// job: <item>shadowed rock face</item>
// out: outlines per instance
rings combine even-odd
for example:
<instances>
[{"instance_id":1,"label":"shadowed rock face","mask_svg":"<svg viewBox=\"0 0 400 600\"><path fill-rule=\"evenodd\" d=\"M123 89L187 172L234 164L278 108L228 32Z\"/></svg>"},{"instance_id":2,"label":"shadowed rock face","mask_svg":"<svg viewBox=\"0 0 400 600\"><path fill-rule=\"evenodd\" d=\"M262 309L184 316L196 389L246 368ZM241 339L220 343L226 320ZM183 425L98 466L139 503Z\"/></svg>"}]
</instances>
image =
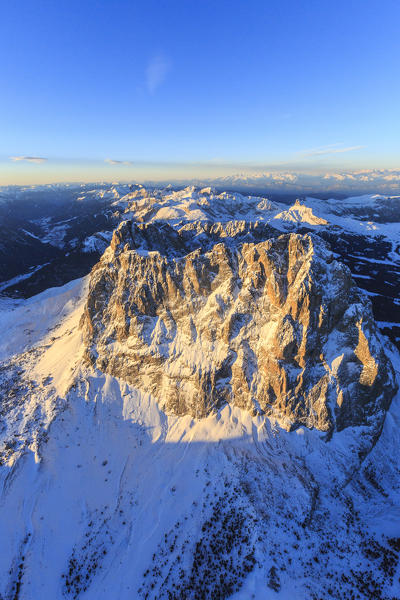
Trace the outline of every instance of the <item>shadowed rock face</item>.
<instances>
[{"instance_id":1,"label":"shadowed rock face","mask_svg":"<svg viewBox=\"0 0 400 600\"><path fill-rule=\"evenodd\" d=\"M317 236L290 234L258 243L246 243L233 247L218 242L207 252L196 250L188 253L182 235L168 226L144 228L126 221L116 231L110 246L91 273L89 296L81 322L88 361L104 372L117 376L154 395L167 412L204 417L225 401L250 411L276 416L286 428L302 425L329 432L356 425L366 425L378 431L395 390L393 369L384 352L377 334L369 301L362 296L352 280L349 269L335 260L326 244ZM142 250L157 247L160 251Z\"/></svg>"}]
</instances>

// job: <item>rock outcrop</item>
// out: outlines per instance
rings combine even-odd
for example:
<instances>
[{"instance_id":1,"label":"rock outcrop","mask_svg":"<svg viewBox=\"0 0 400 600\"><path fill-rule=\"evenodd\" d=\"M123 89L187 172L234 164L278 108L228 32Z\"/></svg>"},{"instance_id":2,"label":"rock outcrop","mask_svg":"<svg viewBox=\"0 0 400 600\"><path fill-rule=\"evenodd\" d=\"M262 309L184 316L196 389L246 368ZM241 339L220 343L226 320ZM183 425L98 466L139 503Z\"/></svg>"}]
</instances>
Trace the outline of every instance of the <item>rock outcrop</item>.
<instances>
[{"instance_id":1,"label":"rock outcrop","mask_svg":"<svg viewBox=\"0 0 400 600\"><path fill-rule=\"evenodd\" d=\"M190 251L184 234L167 225L140 226L125 221L114 233L111 244L91 273L89 295L81 322L88 361L102 371L117 376L154 395L165 410L180 415L188 413L200 419L227 402L256 413L276 416L287 429L302 425L330 433L352 426L365 425L379 430L395 390L393 369L383 350L373 319L370 302L358 290L347 267L335 260L327 245L318 236L289 234L258 243L227 244L217 242L211 249Z\"/></svg>"}]
</instances>

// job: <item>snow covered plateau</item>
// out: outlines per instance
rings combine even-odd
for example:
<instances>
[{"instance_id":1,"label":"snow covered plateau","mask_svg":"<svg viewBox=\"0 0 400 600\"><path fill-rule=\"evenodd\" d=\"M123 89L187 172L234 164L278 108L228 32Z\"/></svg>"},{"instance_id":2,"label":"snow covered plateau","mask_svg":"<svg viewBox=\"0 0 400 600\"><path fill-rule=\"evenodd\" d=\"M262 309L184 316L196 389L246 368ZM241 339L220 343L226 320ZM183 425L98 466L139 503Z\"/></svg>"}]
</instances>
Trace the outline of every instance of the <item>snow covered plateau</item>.
<instances>
[{"instance_id":1,"label":"snow covered plateau","mask_svg":"<svg viewBox=\"0 0 400 600\"><path fill-rule=\"evenodd\" d=\"M262 197L193 186L182 189L118 185L84 185L0 189L0 541L0 600L221 600L312 600L400 600L400 196L373 195L336 199Z\"/></svg>"}]
</instances>

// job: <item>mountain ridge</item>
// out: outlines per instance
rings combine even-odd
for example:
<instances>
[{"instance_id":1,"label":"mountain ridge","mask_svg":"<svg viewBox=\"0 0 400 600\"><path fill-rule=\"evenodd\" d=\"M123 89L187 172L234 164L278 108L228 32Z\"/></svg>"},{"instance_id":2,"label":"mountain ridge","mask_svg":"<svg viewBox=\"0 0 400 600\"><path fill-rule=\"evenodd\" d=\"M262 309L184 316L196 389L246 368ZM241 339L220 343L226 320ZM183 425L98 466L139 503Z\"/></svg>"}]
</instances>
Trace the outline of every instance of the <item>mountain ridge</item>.
<instances>
[{"instance_id":1,"label":"mountain ridge","mask_svg":"<svg viewBox=\"0 0 400 600\"><path fill-rule=\"evenodd\" d=\"M108 249L94 253L92 274L27 299L0 298L0 323L6 333L0 341L0 539L7 540L0 554L0 600L20 599L159 600L250 599L325 600L397 600L400 596L399 466L400 462L399 353L375 326L369 298L382 305L382 317L395 319L396 238L394 227L368 229L369 215L341 215L343 227L273 219L284 207L256 198L240 199L225 193L203 220L194 211L205 211L214 198L212 190L151 191L138 188L129 200L113 197L116 229ZM230 380L215 378L221 390L233 385L237 401L218 400L202 416L170 410L162 403L167 360L173 389L182 374L179 363L186 354L188 364L204 375L205 355L214 360L209 371L229 354ZM255 402L258 367L267 380L290 366L297 379L299 393L316 379L334 383L338 377L345 397L340 408L338 389L325 405L345 414L332 426L322 407L300 402L300 414L295 414L296 394L274 410L261 411ZM100 363L125 352L129 337L144 350L135 384ZM161 209L179 206L172 221L154 218ZM329 221L326 212L312 200L306 200L314 215ZM156 350L158 363L150 376L147 361ZM276 396L286 400L283 374ZM185 397L199 398L195 386L185 391ZM231 203L224 219L217 204ZM285 407L295 415L291 422L283 415ZM367 291L357 290L352 277ZM339 263L344 257L352 270ZM121 368L130 366L125 356Z\"/></svg>"},{"instance_id":2,"label":"mountain ridge","mask_svg":"<svg viewBox=\"0 0 400 600\"><path fill-rule=\"evenodd\" d=\"M170 412L203 417L225 402L231 402L254 413L279 414L288 428L304 425L329 432L356 424L367 424L374 413L374 427L379 431L387 408L395 391L394 376L376 331L369 301L359 294L348 269L334 259L326 243L314 235L287 234L257 244L243 243L233 248L219 242L204 253L200 248L190 252L177 232L164 226L160 237L157 224L144 229L133 222L123 222L115 232L110 246L92 271L87 302L81 322L88 361L101 370L123 379L158 398L163 408ZM161 237L161 252L143 249L143 230L157 247ZM171 258L165 255L165 248L169 249Z\"/></svg>"}]
</instances>

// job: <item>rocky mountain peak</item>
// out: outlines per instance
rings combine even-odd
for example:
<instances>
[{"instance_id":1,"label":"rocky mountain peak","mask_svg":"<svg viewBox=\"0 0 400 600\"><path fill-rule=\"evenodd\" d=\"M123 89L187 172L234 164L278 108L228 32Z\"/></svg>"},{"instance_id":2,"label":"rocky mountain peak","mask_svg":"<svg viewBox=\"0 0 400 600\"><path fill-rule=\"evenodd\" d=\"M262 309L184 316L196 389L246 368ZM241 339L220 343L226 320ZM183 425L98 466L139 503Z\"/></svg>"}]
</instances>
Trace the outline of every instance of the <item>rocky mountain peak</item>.
<instances>
[{"instance_id":1,"label":"rocky mountain peak","mask_svg":"<svg viewBox=\"0 0 400 600\"><path fill-rule=\"evenodd\" d=\"M140 225L126 221L114 233L112 242L91 274L88 298L81 321L86 349L86 359L100 370L118 377L153 395L167 412L204 417L226 402L252 412L275 416L287 430L301 425L330 433L352 426L363 425L378 432L395 390L393 370L382 348L373 318L370 303L358 290L347 267L335 260L327 244L313 234L287 234L258 243L229 244L224 240L205 250L189 244L183 232L166 225Z\"/></svg>"}]
</instances>

